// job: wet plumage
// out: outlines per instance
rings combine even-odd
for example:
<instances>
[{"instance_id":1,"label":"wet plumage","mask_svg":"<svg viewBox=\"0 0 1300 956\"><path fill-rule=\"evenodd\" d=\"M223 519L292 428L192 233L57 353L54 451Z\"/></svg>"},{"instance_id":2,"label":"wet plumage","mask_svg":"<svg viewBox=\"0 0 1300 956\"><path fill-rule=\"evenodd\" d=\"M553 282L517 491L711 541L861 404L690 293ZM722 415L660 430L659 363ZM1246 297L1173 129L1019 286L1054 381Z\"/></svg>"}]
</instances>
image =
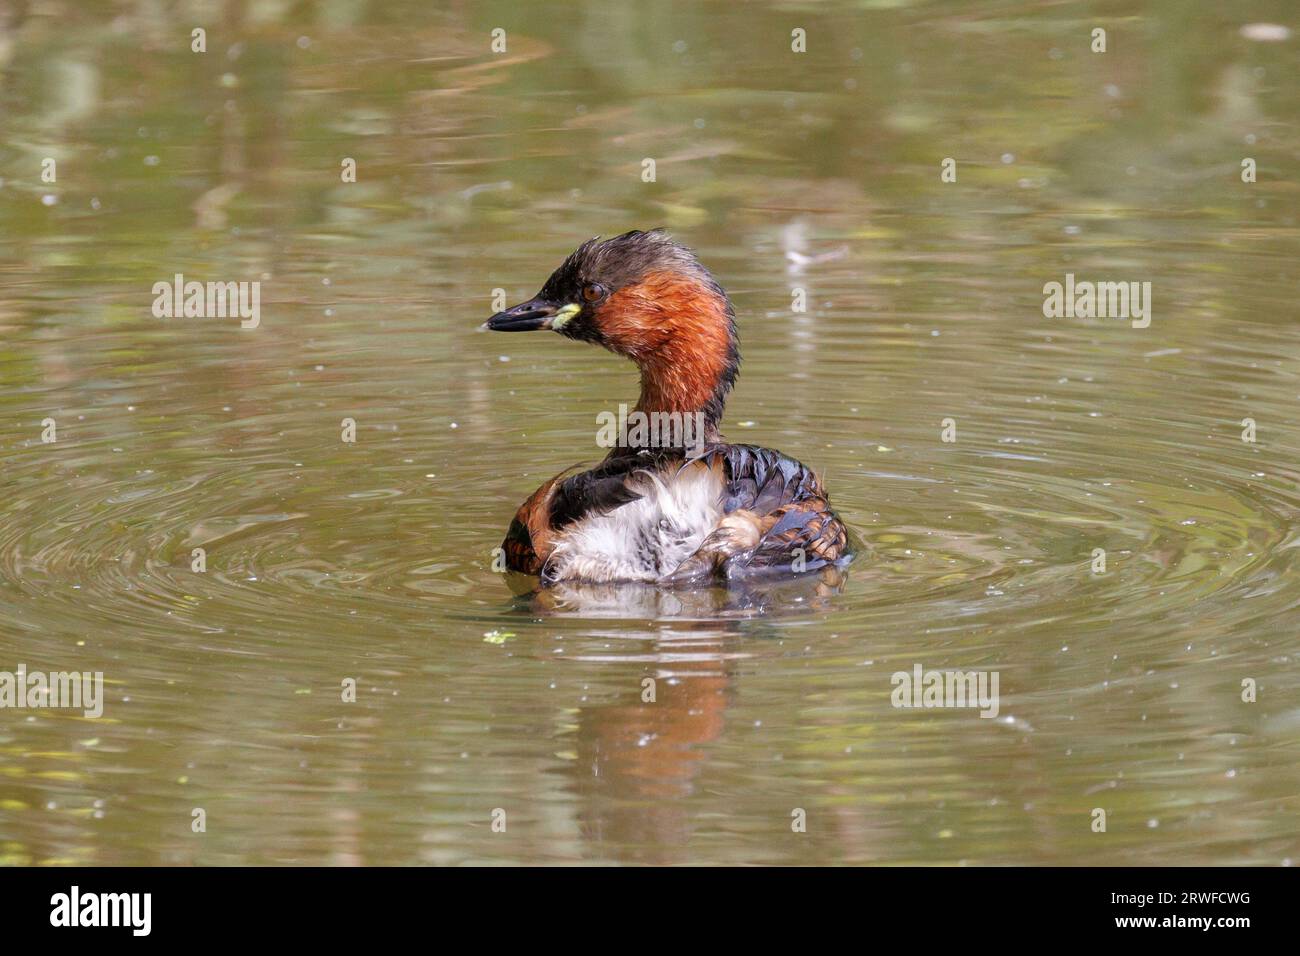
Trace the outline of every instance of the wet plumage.
<instances>
[{"instance_id":1,"label":"wet plumage","mask_svg":"<svg viewBox=\"0 0 1300 956\"><path fill-rule=\"evenodd\" d=\"M762 571L811 571L849 558L847 531L832 509L818 475L798 461L772 449L723 442L719 429L725 401L739 367L733 308L725 293L690 251L657 230L587 242L563 262L534 299L492 317L486 327L503 331L551 329L576 340L593 342L632 359L641 369L641 398L635 411L700 416L705 442L702 447L617 447L595 468L559 475L544 484L520 507L502 544L509 569L540 576L543 586L563 581L642 581L673 585L696 584Z\"/></svg>"}]
</instances>

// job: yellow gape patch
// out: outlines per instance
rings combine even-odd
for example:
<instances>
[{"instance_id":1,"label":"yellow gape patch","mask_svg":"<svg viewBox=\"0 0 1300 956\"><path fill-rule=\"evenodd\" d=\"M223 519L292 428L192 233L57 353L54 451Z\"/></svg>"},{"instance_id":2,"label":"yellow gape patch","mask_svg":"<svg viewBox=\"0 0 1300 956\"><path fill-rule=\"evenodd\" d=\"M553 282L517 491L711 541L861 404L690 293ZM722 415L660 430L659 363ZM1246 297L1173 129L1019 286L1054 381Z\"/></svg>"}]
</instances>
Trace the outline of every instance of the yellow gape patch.
<instances>
[{"instance_id":1,"label":"yellow gape patch","mask_svg":"<svg viewBox=\"0 0 1300 956\"><path fill-rule=\"evenodd\" d=\"M567 304L557 311L551 321L551 329L555 331L559 331L576 315L581 311L582 306L578 304Z\"/></svg>"}]
</instances>

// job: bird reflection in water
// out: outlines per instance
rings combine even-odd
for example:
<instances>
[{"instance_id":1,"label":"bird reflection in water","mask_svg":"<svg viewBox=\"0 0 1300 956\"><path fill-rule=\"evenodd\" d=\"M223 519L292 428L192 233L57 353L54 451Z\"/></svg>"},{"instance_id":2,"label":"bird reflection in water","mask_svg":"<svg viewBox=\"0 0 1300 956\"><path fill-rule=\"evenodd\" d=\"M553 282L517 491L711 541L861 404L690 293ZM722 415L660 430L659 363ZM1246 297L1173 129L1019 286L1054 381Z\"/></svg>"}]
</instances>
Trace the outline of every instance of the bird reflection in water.
<instances>
[{"instance_id":1,"label":"bird reflection in water","mask_svg":"<svg viewBox=\"0 0 1300 956\"><path fill-rule=\"evenodd\" d=\"M580 799L579 823L595 857L616 855L621 861L664 864L684 861L693 826L688 802L709 759L708 744L720 738L737 675L737 662L751 655L743 649L746 641L761 640L769 620L818 612L844 587L846 571L830 566L802 576L734 582L731 587L673 590L648 585L565 583L519 596L522 610L550 617L580 619L644 619L648 626L638 631L619 630L617 639L645 645L643 652L572 658L619 669L613 680L627 688L614 699L582 706L576 719L576 760L565 763L572 776L571 789ZM516 579L513 586L526 588L528 579ZM652 690L644 679L653 678Z\"/></svg>"}]
</instances>

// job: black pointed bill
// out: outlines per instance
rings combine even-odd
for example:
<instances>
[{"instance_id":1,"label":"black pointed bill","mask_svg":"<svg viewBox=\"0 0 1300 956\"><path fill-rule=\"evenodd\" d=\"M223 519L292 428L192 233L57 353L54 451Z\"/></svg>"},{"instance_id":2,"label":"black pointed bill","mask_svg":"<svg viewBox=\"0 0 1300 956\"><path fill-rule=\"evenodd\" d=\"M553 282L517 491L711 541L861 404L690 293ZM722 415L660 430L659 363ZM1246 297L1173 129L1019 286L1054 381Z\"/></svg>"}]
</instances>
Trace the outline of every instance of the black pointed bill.
<instances>
[{"instance_id":1,"label":"black pointed bill","mask_svg":"<svg viewBox=\"0 0 1300 956\"><path fill-rule=\"evenodd\" d=\"M487 330L510 332L559 329L580 310L581 306L571 305L558 305L540 298L534 299L493 315L484 325Z\"/></svg>"}]
</instances>

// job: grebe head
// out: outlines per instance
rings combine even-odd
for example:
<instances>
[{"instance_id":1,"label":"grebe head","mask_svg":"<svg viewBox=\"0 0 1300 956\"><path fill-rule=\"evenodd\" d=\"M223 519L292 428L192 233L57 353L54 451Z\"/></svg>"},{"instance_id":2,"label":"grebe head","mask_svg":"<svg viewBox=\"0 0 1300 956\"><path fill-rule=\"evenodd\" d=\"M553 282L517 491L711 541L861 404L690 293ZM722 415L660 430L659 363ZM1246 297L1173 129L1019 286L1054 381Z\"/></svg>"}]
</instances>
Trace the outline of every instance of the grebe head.
<instances>
[{"instance_id":1,"label":"grebe head","mask_svg":"<svg viewBox=\"0 0 1300 956\"><path fill-rule=\"evenodd\" d=\"M650 231L633 231L602 241L597 237L583 244L558 267L534 298L490 317L485 328L498 331L553 330L568 338L596 343L637 363L642 373L642 393L638 408L644 411L702 411L714 427L721 418L723 405L737 373L739 358L734 312L726 294L691 250L657 229Z\"/></svg>"}]
</instances>

